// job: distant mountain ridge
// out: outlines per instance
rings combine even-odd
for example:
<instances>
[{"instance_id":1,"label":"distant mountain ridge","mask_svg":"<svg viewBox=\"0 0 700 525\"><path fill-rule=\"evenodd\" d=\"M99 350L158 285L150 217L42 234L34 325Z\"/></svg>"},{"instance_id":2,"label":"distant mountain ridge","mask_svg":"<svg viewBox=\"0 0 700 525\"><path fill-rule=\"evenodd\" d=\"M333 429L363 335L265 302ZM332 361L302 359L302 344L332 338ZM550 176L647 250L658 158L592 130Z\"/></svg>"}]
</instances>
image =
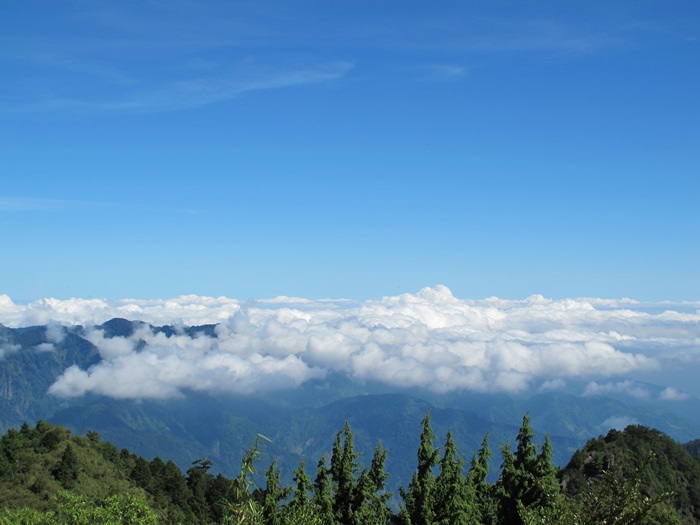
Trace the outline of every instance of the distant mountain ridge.
<instances>
[{"instance_id":1,"label":"distant mountain ridge","mask_svg":"<svg viewBox=\"0 0 700 525\"><path fill-rule=\"evenodd\" d=\"M247 449L255 435L262 433L274 440L266 452L280 463L284 475L290 475L301 457L316 459L328 451L334 435L346 420L351 424L360 450L371 451L379 438L390 451L386 465L396 478L394 484L404 483L414 467L417 433L421 418L429 411L439 441L450 428L468 461L487 432L494 450L508 441L513 442L522 413L529 411L540 443L544 437L541 428L551 432L555 463L562 465L589 439L609 430L600 426L604 417L621 416L660 429L681 442L700 437L699 411L690 411L687 417L649 405L601 396L583 398L561 392L542 393L527 397L459 392L443 395L415 390L391 391L384 385L354 383L346 377L332 375L308 382L291 391L269 392L258 395L208 394L185 390L183 398L160 400L120 400L92 394L65 399L46 394L49 388L70 365L85 370L103 360L97 347L86 338L87 328L79 325L63 327L59 338L49 331L56 327L9 328L0 326L0 431L43 419L80 433L95 430L106 439L147 458L162 454L174 460L184 471L197 458L210 457L215 469L229 475L238 469L242 452ZM104 338L131 337L140 329L169 337L180 334L216 337L216 325L155 327L139 321L116 318L92 328L102 330ZM496 453L494 463L501 460Z\"/></svg>"}]
</instances>

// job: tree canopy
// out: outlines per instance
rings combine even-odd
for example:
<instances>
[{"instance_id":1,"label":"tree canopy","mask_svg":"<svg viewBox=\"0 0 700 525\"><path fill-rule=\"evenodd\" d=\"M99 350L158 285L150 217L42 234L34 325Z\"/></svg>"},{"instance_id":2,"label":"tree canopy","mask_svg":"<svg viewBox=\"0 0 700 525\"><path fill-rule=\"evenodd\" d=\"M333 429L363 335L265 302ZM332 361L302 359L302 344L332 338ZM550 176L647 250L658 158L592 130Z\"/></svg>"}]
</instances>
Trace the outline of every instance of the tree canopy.
<instances>
[{"instance_id":1,"label":"tree canopy","mask_svg":"<svg viewBox=\"0 0 700 525\"><path fill-rule=\"evenodd\" d=\"M18 430L10 429L0 439L0 524L147 524L364 525L533 525L537 524L592 525L607 523L651 525L700 523L700 463L680 445L658 431L635 425L621 431L612 430L575 453L567 466L558 473L552 461L552 445L547 435L538 450L528 414L524 415L513 449L507 442L501 448L502 463L497 482L488 483L491 452L487 435L468 464L458 449L453 431L448 431L439 447L427 413L420 425L420 441L416 455L416 469L408 486L393 494L387 490L386 458L390 452L379 442L366 465L354 445L354 435L348 422L335 436L330 457L322 456L312 479L303 458L294 472L293 485L285 486L274 458L265 472L265 486L258 487L252 482L267 438L259 434L243 457L240 472L233 480L212 472L210 459L195 459L185 474L172 462L155 458L149 461L104 441L93 431L84 437L73 435L67 429L39 421L33 428L25 424Z\"/></svg>"}]
</instances>

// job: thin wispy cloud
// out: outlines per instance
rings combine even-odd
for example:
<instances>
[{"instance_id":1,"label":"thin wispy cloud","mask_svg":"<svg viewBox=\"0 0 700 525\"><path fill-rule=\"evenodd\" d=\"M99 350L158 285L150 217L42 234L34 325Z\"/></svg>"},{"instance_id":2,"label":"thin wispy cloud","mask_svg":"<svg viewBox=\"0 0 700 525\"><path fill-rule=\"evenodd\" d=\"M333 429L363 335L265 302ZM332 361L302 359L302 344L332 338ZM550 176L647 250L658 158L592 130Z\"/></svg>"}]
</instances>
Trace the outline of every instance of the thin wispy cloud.
<instances>
[{"instance_id":1,"label":"thin wispy cloud","mask_svg":"<svg viewBox=\"0 0 700 525\"><path fill-rule=\"evenodd\" d=\"M413 69L417 74L419 80L431 82L449 82L460 81L468 75L469 71L466 67L454 64L440 63L442 64L428 64L414 67Z\"/></svg>"},{"instance_id":2,"label":"thin wispy cloud","mask_svg":"<svg viewBox=\"0 0 700 525\"><path fill-rule=\"evenodd\" d=\"M462 44L466 50L482 53L501 53L516 54L545 53L557 55L578 55L602 52L617 48L635 40L636 34L625 24L616 24L602 19L591 23L585 31L566 21L551 19L539 19L531 17L510 18L480 17L477 28L465 38Z\"/></svg>"},{"instance_id":3,"label":"thin wispy cloud","mask_svg":"<svg viewBox=\"0 0 700 525\"><path fill-rule=\"evenodd\" d=\"M298 87L324 83L340 79L348 73L354 66L353 62L341 61L300 68L282 68L275 70L252 72L243 72L239 75L203 77L185 79L139 89L128 90L116 96L100 98L90 97L53 95L42 97L30 102L15 104L4 109L16 112L69 111L85 112L154 113L186 110L232 100L254 92Z\"/></svg>"},{"instance_id":4,"label":"thin wispy cloud","mask_svg":"<svg viewBox=\"0 0 700 525\"><path fill-rule=\"evenodd\" d=\"M54 199L17 197L0 197L0 212L60 212L78 208L83 208L96 205L96 204L80 201Z\"/></svg>"},{"instance_id":5,"label":"thin wispy cloud","mask_svg":"<svg viewBox=\"0 0 700 525\"><path fill-rule=\"evenodd\" d=\"M601 17L591 21L584 30L579 23L565 20L549 19L540 19L535 16L510 17L479 14L475 12L458 12L449 17L437 15L426 20L400 19L394 20L389 27L370 26L359 32L365 40L374 42L376 46L398 50L439 53L445 56L459 56L488 55L492 56L546 54L556 56L571 56L605 52L632 44L650 31L643 27L632 27L627 23L618 22Z\"/></svg>"},{"instance_id":6,"label":"thin wispy cloud","mask_svg":"<svg viewBox=\"0 0 700 525\"><path fill-rule=\"evenodd\" d=\"M192 208L166 208L126 202L93 201L60 199L17 197L0 197L0 213L54 213L77 212L89 212L111 210L116 211L123 210L178 213L192 215L199 215L207 212L207 210Z\"/></svg>"},{"instance_id":7,"label":"thin wispy cloud","mask_svg":"<svg viewBox=\"0 0 700 525\"><path fill-rule=\"evenodd\" d=\"M45 27L42 34L10 32L1 38L0 65L9 64L21 74L6 79L0 110L8 112L168 112L208 106L258 91L317 84L341 78L368 55L389 51L420 52L428 56L424 72L425 80L454 81L465 77L472 55L488 55L548 53L569 55L595 53L623 45L649 30L587 12L587 25L570 18L542 18L529 14L501 16L477 8L455 5L417 18L403 12L387 19L360 12L347 17L327 17L323 11L313 14L279 5L277 9L254 5L231 6L215 2L190 4L152 3L125 6L119 3L103 2L76 10L69 8L58 9L66 28ZM249 55L273 65L269 72L237 70L236 61ZM326 48L344 50L330 55L309 54L308 48L321 44ZM307 65L293 66L302 57L306 57Z\"/></svg>"},{"instance_id":8,"label":"thin wispy cloud","mask_svg":"<svg viewBox=\"0 0 700 525\"><path fill-rule=\"evenodd\" d=\"M7 66L20 73L9 77L0 91L3 95L0 110L17 113L39 112L108 113L152 113L176 111L206 106L239 97L256 91L282 89L326 82L340 78L354 66L350 61L330 58L316 59L305 54L303 60L293 53L269 53L270 40L277 33L273 27L260 26L251 20L240 21L238 11L218 4L202 5L149 4L125 7L117 3L106 2L76 11L68 7L58 8L66 27L49 27L33 38L30 32L8 31L0 40L4 45L0 55L0 67Z\"/></svg>"},{"instance_id":9,"label":"thin wispy cloud","mask_svg":"<svg viewBox=\"0 0 700 525\"><path fill-rule=\"evenodd\" d=\"M138 80L120 68L102 61L81 56L66 54L47 52L33 54L28 54L21 56L14 56L14 59L33 63L36 67L57 70L71 74L93 77L112 83L126 86L135 84Z\"/></svg>"}]
</instances>

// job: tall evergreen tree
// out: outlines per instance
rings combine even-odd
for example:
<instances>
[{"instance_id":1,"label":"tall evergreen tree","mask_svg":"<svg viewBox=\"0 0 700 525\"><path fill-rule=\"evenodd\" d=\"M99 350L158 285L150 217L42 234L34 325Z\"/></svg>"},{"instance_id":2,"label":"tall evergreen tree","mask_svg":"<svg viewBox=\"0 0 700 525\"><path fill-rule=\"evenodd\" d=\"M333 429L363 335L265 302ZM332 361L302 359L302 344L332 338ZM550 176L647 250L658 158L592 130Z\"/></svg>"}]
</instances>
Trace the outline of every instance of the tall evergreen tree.
<instances>
[{"instance_id":1,"label":"tall evergreen tree","mask_svg":"<svg viewBox=\"0 0 700 525\"><path fill-rule=\"evenodd\" d=\"M522 485L522 474L515 467L515 456L510 448L510 444L507 441L501 448L502 459L501 468L501 474L496 484L495 490L498 503L498 523L505 525L523 525L518 515L517 502L521 499L524 492Z\"/></svg>"},{"instance_id":2,"label":"tall evergreen tree","mask_svg":"<svg viewBox=\"0 0 700 525\"><path fill-rule=\"evenodd\" d=\"M293 475L294 487L291 491L292 497L291 501L285 506L282 512L284 525L320 525L332 523L332 516L330 517L321 515L320 508L310 496L310 492L312 488L311 479L306 473L305 468L305 462L303 457Z\"/></svg>"},{"instance_id":3,"label":"tall evergreen tree","mask_svg":"<svg viewBox=\"0 0 700 525\"><path fill-rule=\"evenodd\" d=\"M467 477L467 483L470 485L474 495L475 500L476 522L484 525L490 525L495 523L497 512L496 503L494 499L493 487L487 480L489 472L489 463L492 458L492 453L489 446L488 434L485 434L482 444L476 455L472 456L471 467Z\"/></svg>"},{"instance_id":4,"label":"tall evergreen tree","mask_svg":"<svg viewBox=\"0 0 700 525\"><path fill-rule=\"evenodd\" d=\"M318 508L319 514L327 525L333 525L336 523L333 512L333 499L332 482L330 473L330 469L326 465L326 455L324 454L318 462L317 471L313 486L313 496L312 501Z\"/></svg>"},{"instance_id":5,"label":"tall evergreen tree","mask_svg":"<svg viewBox=\"0 0 700 525\"><path fill-rule=\"evenodd\" d=\"M331 476L334 490L333 505L333 512L338 523L342 525L352 525L356 487L356 474L359 468L357 459L359 455L354 451L353 436L348 421L336 436L331 458Z\"/></svg>"},{"instance_id":6,"label":"tall evergreen tree","mask_svg":"<svg viewBox=\"0 0 700 525\"><path fill-rule=\"evenodd\" d=\"M377 446L370 467L362 472L358 481L354 508L353 521L354 525L385 525L392 514L387 503L392 494L386 491L386 481L389 476L385 471L385 465L387 450L383 448L380 440Z\"/></svg>"},{"instance_id":7,"label":"tall evergreen tree","mask_svg":"<svg viewBox=\"0 0 700 525\"><path fill-rule=\"evenodd\" d=\"M78 478L80 469L77 455L69 442L66 446L59 462L53 470L53 474L56 480L62 484L64 488L72 488Z\"/></svg>"},{"instance_id":8,"label":"tall evergreen tree","mask_svg":"<svg viewBox=\"0 0 700 525\"><path fill-rule=\"evenodd\" d=\"M20 431L10 428L2 437L0 441L0 447L6 460L0 462L0 467L5 471L12 472L13 476L26 473L29 467L27 449L30 443L27 431Z\"/></svg>"},{"instance_id":9,"label":"tall evergreen tree","mask_svg":"<svg viewBox=\"0 0 700 525\"><path fill-rule=\"evenodd\" d=\"M262 506L263 518L265 525L282 525L282 515L280 507L280 502L286 498L287 494L287 490L280 486L280 471L275 460L265 473L266 486L263 492L263 499Z\"/></svg>"},{"instance_id":10,"label":"tall evergreen tree","mask_svg":"<svg viewBox=\"0 0 700 525\"><path fill-rule=\"evenodd\" d=\"M135 461L132 469L130 473L130 478L136 482L141 487L148 490L151 484L152 478L149 462L142 457L138 457Z\"/></svg>"},{"instance_id":11,"label":"tall evergreen tree","mask_svg":"<svg viewBox=\"0 0 700 525\"><path fill-rule=\"evenodd\" d=\"M552 455L551 444L547 437L541 453L537 456L537 449L533 441L534 435L530 422L529 414L525 414L517 438L517 447L514 456L507 445L502 448L503 460L501 476L497 484L497 488L499 499L499 514L502 523L510 525L521 525L523 522L520 516L519 507L525 508L547 506L553 505L560 496L552 462Z\"/></svg>"},{"instance_id":12,"label":"tall evergreen tree","mask_svg":"<svg viewBox=\"0 0 700 525\"><path fill-rule=\"evenodd\" d=\"M190 491L190 507L202 521L210 518L210 510L206 495L209 489L213 476L207 472L212 467L212 462L208 459L198 459L193 462L191 468L187 470L186 483Z\"/></svg>"},{"instance_id":13,"label":"tall evergreen tree","mask_svg":"<svg viewBox=\"0 0 700 525\"><path fill-rule=\"evenodd\" d=\"M436 479L435 490L435 523L442 525L467 525L475 523L476 515L474 507L474 494L473 487L467 481L463 474L464 462L458 451L452 432L449 431L446 438L443 457L440 463L440 472Z\"/></svg>"},{"instance_id":14,"label":"tall evergreen tree","mask_svg":"<svg viewBox=\"0 0 700 525\"><path fill-rule=\"evenodd\" d=\"M421 423L422 429L418 454L418 463L417 468L409 484L408 490L400 489L401 495L405 503L405 508L400 514L400 521L408 525L432 525L434 521L435 476L433 470L439 460L439 450L434 449L434 442L435 436L432 431L429 412L427 413Z\"/></svg>"},{"instance_id":15,"label":"tall evergreen tree","mask_svg":"<svg viewBox=\"0 0 700 525\"><path fill-rule=\"evenodd\" d=\"M309 503L310 500L309 493L311 486L311 482L310 478L305 471L305 463L303 457L294 473L293 480L295 484L292 495L292 500L290 503L291 506L303 506Z\"/></svg>"},{"instance_id":16,"label":"tall evergreen tree","mask_svg":"<svg viewBox=\"0 0 700 525\"><path fill-rule=\"evenodd\" d=\"M533 491L531 505L543 507L550 507L556 505L561 499L561 490L559 482L556 475L557 470L553 462L553 451L549 434L547 434L543 445L534 465L535 469L536 490Z\"/></svg>"},{"instance_id":17,"label":"tall evergreen tree","mask_svg":"<svg viewBox=\"0 0 700 525\"><path fill-rule=\"evenodd\" d=\"M219 473L210 482L206 495L206 499L209 506L210 514L214 523L222 523L225 515L225 503L228 499L231 487L231 480L230 480Z\"/></svg>"},{"instance_id":18,"label":"tall evergreen tree","mask_svg":"<svg viewBox=\"0 0 700 525\"><path fill-rule=\"evenodd\" d=\"M149 467L151 472L151 477L154 493L158 498L176 505L184 505L189 498L189 490L186 483L186 480L182 473L172 460L169 460L166 465L159 457L155 457L150 463Z\"/></svg>"}]
</instances>

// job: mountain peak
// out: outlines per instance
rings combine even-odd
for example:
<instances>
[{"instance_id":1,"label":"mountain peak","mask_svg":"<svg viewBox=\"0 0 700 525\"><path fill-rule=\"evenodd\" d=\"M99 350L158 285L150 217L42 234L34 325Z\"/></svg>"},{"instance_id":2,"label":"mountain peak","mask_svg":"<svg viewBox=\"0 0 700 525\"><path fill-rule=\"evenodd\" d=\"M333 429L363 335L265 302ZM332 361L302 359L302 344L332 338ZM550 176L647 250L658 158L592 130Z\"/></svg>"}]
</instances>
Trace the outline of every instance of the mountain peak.
<instances>
[{"instance_id":1,"label":"mountain peak","mask_svg":"<svg viewBox=\"0 0 700 525\"><path fill-rule=\"evenodd\" d=\"M103 330L106 337L110 338L115 337L129 337L135 333L135 323L123 318L114 318L98 326L98 328Z\"/></svg>"}]
</instances>

